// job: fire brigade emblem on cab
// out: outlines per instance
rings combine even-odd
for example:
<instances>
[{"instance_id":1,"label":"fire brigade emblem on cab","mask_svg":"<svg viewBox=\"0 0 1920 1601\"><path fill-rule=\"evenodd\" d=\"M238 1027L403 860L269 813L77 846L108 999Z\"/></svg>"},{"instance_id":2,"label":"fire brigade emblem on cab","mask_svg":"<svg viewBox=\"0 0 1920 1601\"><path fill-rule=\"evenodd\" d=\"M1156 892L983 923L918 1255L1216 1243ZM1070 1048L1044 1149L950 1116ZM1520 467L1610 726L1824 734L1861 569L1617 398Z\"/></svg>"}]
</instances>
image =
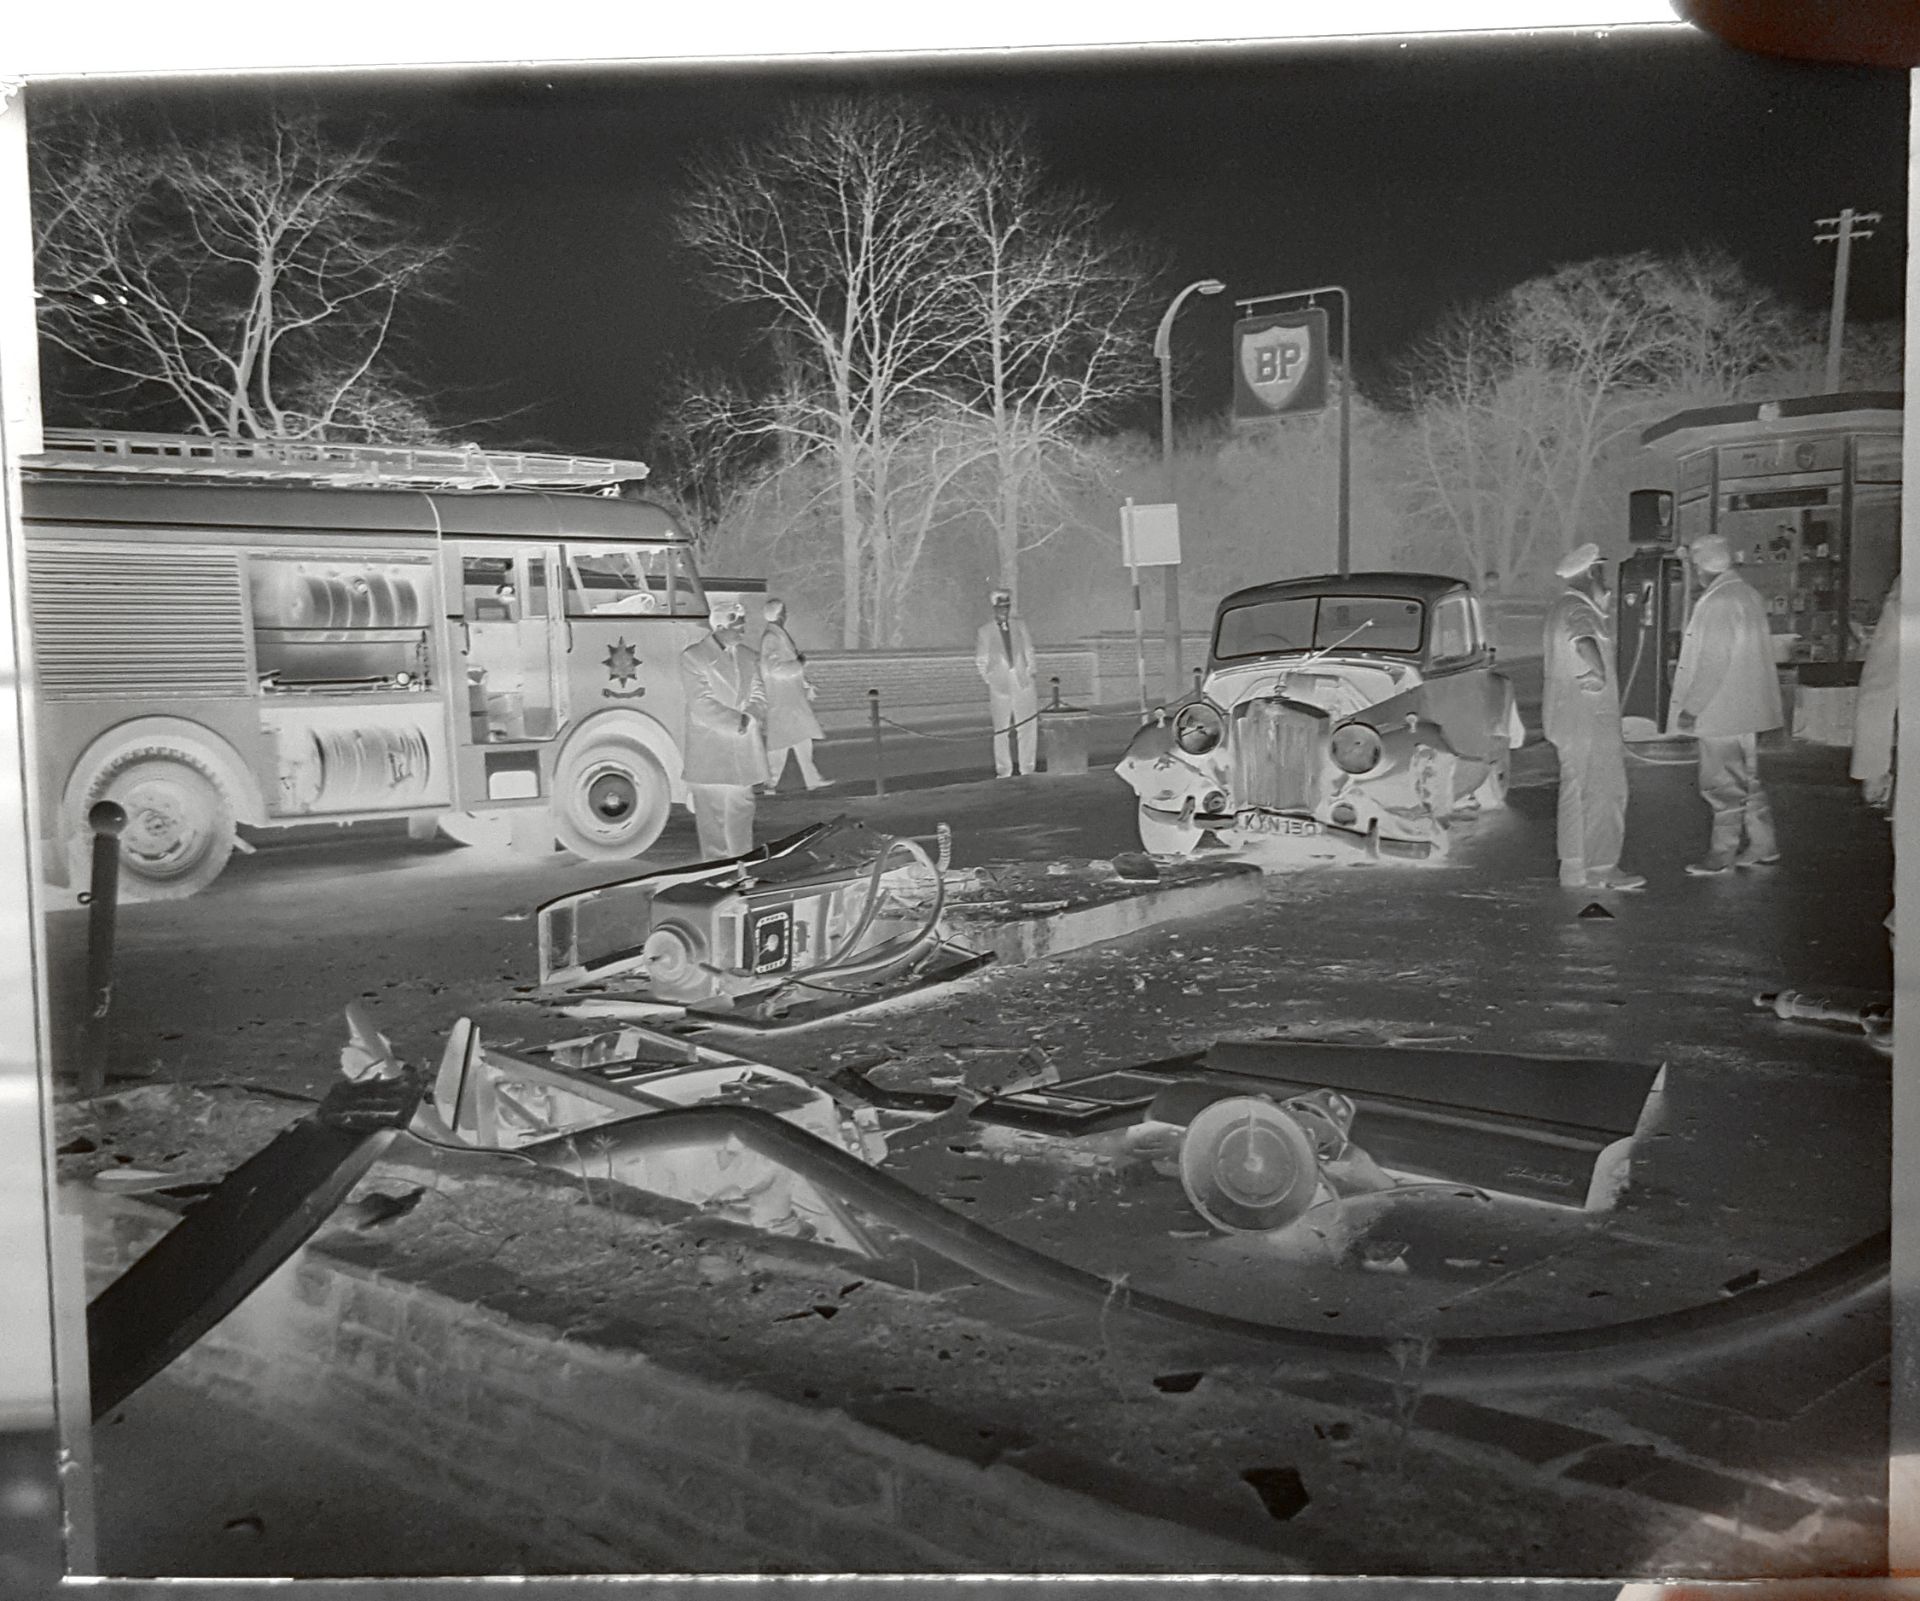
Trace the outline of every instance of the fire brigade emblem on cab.
<instances>
[{"instance_id":1,"label":"fire brigade emblem on cab","mask_svg":"<svg viewBox=\"0 0 1920 1601\"><path fill-rule=\"evenodd\" d=\"M639 660L637 651L622 636L609 647L604 663L608 670L611 683L624 686L638 677ZM645 686L635 690L605 688L602 692L606 698L639 698L645 695Z\"/></svg>"},{"instance_id":2,"label":"fire brigade emblem on cab","mask_svg":"<svg viewBox=\"0 0 1920 1601\"><path fill-rule=\"evenodd\" d=\"M1326 313L1316 307L1301 312L1243 320L1236 325L1236 417L1259 418L1320 409L1325 398Z\"/></svg>"}]
</instances>

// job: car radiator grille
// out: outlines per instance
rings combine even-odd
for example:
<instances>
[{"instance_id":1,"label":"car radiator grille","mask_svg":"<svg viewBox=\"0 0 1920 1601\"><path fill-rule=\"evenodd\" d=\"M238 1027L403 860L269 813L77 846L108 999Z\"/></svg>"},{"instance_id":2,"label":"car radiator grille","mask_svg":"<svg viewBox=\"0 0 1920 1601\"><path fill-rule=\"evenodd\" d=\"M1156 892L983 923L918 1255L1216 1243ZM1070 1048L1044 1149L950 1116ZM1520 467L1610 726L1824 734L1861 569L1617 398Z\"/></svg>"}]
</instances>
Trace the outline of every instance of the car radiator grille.
<instances>
[{"instance_id":1,"label":"car radiator grille","mask_svg":"<svg viewBox=\"0 0 1920 1601\"><path fill-rule=\"evenodd\" d=\"M1318 802L1328 719L1314 710L1268 699L1247 702L1236 710L1236 726L1233 738L1233 802L1236 807L1257 806L1285 810L1311 810Z\"/></svg>"}]
</instances>

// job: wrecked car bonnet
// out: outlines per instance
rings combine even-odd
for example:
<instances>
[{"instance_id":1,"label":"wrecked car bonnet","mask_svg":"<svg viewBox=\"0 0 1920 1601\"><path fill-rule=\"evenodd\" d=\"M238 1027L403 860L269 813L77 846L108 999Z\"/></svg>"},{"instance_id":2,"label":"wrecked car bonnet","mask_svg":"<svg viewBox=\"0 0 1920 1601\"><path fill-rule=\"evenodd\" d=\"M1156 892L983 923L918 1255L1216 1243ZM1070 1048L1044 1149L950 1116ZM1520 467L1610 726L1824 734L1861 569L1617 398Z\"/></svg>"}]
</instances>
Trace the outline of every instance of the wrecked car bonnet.
<instances>
[{"instance_id":1,"label":"wrecked car bonnet","mask_svg":"<svg viewBox=\"0 0 1920 1601\"><path fill-rule=\"evenodd\" d=\"M1336 718L1348 716L1420 684L1420 673L1411 663L1352 653L1314 658L1267 658L1254 662L1214 667L1206 679L1205 694L1223 709L1230 710L1249 699L1271 695L1313 706Z\"/></svg>"}]
</instances>

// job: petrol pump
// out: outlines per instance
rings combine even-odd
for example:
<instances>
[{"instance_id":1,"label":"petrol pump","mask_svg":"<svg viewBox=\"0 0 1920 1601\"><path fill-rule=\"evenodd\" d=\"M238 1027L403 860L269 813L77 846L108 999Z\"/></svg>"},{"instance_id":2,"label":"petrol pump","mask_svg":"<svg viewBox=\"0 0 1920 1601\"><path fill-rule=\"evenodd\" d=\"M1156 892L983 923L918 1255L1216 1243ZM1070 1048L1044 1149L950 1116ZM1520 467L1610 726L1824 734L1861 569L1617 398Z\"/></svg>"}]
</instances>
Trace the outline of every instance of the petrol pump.
<instances>
[{"instance_id":1,"label":"petrol pump","mask_svg":"<svg viewBox=\"0 0 1920 1601\"><path fill-rule=\"evenodd\" d=\"M1633 490L1629 498L1629 538L1635 550L1620 564L1616 587L1617 675L1620 683L1623 737L1630 742L1643 742L1663 736L1689 605L1688 565L1677 549L1672 494L1654 489Z\"/></svg>"}]
</instances>

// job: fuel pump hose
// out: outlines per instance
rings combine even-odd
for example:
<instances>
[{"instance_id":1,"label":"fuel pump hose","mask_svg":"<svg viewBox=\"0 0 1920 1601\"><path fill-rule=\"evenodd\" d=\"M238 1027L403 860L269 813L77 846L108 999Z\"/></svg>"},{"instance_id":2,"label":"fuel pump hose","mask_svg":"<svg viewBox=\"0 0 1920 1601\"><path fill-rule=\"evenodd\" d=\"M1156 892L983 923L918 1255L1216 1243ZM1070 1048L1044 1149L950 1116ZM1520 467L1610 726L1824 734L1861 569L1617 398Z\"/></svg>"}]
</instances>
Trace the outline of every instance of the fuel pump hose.
<instances>
[{"instance_id":1,"label":"fuel pump hose","mask_svg":"<svg viewBox=\"0 0 1920 1601\"><path fill-rule=\"evenodd\" d=\"M1062 1263L952 1211L839 1148L762 1109L730 1107L690 1107L620 1119L594 1128L595 1142L612 1141L611 1153L718 1144L731 1140L789 1170L981 1278L1009 1289L1100 1312L1109 1325L1116 1318L1250 1344L1274 1358L1391 1381L1403 1372L1393 1339L1258 1322L1164 1298ZM1720 1300L1611 1324L1525 1333L1438 1337L1423 1356L1422 1383L1431 1390L1520 1390L1560 1381L1605 1379L1669 1363L1728 1357L1761 1345L1814 1336L1839 1316L1884 1303L1889 1287L1890 1232L1882 1232L1786 1279ZM520 1146L520 1154L562 1168L573 1160L570 1137Z\"/></svg>"}]
</instances>

